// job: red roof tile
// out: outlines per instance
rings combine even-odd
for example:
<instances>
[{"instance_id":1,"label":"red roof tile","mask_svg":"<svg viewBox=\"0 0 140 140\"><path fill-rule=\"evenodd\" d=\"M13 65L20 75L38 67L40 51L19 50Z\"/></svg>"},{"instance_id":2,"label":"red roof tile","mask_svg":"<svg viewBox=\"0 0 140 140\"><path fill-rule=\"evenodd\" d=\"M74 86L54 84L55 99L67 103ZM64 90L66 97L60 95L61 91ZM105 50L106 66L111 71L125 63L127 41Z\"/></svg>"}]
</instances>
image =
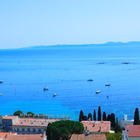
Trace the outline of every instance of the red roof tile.
<instances>
[{"instance_id":1,"label":"red roof tile","mask_svg":"<svg viewBox=\"0 0 140 140\"><path fill-rule=\"evenodd\" d=\"M8 135L3 139L6 140L43 140L47 137L40 134L32 134L30 135Z\"/></svg>"},{"instance_id":2,"label":"red roof tile","mask_svg":"<svg viewBox=\"0 0 140 140\"><path fill-rule=\"evenodd\" d=\"M128 133L128 137L140 137L140 125L126 125L125 129L126 128L125 132L126 130Z\"/></svg>"},{"instance_id":3,"label":"red roof tile","mask_svg":"<svg viewBox=\"0 0 140 140\"><path fill-rule=\"evenodd\" d=\"M84 126L84 130L89 130L91 132L110 132L110 121L83 121L81 122Z\"/></svg>"},{"instance_id":4,"label":"red roof tile","mask_svg":"<svg viewBox=\"0 0 140 140\"><path fill-rule=\"evenodd\" d=\"M0 132L0 138L2 138L6 136L7 135L12 135L10 134L15 135L16 133L4 132Z\"/></svg>"},{"instance_id":5,"label":"red roof tile","mask_svg":"<svg viewBox=\"0 0 140 140\"><path fill-rule=\"evenodd\" d=\"M19 116L14 116L10 115L12 116L9 115L8 116L4 116L3 119L13 119L18 117Z\"/></svg>"},{"instance_id":6,"label":"red roof tile","mask_svg":"<svg viewBox=\"0 0 140 140\"><path fill-rule=\"evenodd\" d=\"M71 140L106 140L106 138L105 134L95 134L97 135L93 134L87 135L87 136L83 134L73 134L70 139Z\"/></svg>"}]
</instances>

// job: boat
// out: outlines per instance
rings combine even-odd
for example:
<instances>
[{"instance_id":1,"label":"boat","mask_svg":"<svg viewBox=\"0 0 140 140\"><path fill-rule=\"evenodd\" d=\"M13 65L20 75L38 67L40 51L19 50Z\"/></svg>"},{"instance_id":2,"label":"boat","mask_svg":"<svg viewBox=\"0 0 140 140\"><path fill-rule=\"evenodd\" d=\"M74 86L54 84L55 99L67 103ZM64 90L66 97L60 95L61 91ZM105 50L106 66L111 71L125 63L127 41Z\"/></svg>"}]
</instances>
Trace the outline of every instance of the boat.
<instances>
[{"instance_id":1,"label":"boat","mask_svg":"<svg viewBox=\"0 0 140 140\"><path fill-rule=\"evenodd\" d=\"M54 97L58 95L54 93L52 96Z\"/></svg>"},{"instance_id":2,"label":"boat","mask_svg":"<svg viewBox=\"0 0 140 140\"><path fill-rule=\"evenodd\" d=\"M0 84L4 82L0 80Z\"/></svg>"},{"instance_id":3,"label":"boat","mask_svg":"<svg viewBox=\"0 0 140 140\"><path fill-rule=\"evenodd\" d=\"M105 86L110 86L112 84L106 83Z\"/></svg>"},{"instance_id":4,"label":"boat","mask_svg":"<svg viewBox=\"0 0 140 140\"><path fill-rule=\"evenodd\" d=\"M92 79L88 79L89 80L86 80L90 82L94 80Z\"/></svg>"},{"instance_id":5,"label":"boat","mask_svg":"<svg viewBox=\"0 0 140 140\"><path fill-rule=\"evenodd\" d=\"M1 96L4 94L0 93L0 97Z\"/></svg>"},{"instance_id":6,"label":"boat","mask_svg":"<svg viewBox=\"0 0 140 140\"><path fill-rule=\"evenodd\" d=\"M100 90L96 90L96 92L94 93L98 94L102 91Z\"/></svg>"},{"instance_id":7,"label":"boat","mask_svg":"<svg viewBox=\"0 0 140 140\"><path fill-rule=\"evenodd\" d=\"M44 87L43 90L44 91L49 90L49 88L48 87Z\"/></svg>"}]
</instances>

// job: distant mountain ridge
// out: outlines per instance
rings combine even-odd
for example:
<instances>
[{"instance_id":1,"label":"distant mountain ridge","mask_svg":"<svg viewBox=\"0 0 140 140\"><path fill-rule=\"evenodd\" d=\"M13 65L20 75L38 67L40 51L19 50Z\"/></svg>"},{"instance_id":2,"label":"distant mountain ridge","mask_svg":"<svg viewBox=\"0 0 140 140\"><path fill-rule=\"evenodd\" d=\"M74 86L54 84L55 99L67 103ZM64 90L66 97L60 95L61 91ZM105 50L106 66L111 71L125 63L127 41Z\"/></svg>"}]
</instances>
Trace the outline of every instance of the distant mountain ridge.
<instances>
[{"instance_id":1,"label":"distant mountain ridge","mask_svg":"<svg viewBox=\"0 0 140 140\"><path fill-rule=\"evenodd\" d=\"M45 45L33 46L21 48L18 49L45 49L49 47L53 48L53 47L57 48L55 47L77 47L75 46L79 47L78 46L82 47L91 46L134 46L132 45L136 46L140 46L140 41L132 41L128 42L109 42L102 44L65 44L51 45Z\"/></svg>"}]
</instances>

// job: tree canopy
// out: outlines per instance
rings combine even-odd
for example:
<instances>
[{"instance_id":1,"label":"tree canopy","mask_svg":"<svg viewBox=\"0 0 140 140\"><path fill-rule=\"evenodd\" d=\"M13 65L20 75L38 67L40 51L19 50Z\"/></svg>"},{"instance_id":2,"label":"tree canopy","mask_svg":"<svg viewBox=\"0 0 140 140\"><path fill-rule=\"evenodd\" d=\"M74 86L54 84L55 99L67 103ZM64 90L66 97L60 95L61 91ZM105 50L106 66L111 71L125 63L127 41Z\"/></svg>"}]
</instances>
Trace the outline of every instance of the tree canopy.
<instances>
[{"instance_id":1,"label":"tree canopy","mask_svg":"<svg viewBox=\"0 0 140 140\"><path fill-rule=\"evenodd\" d=\"M134 114L134 125L139 125L140 124L139 121L139 112L138 108L136 108Z\"/></svg>"},{"instance_id":2,"label":"tree canopy","mask_svg":"<svg viewBox=\"0 0 140 140\"><path fill-rule=\"evenodd\" d=\"M82 134L84 129L83 124L82 124L79 122L67 120L66 121L64 120L60 121L53 122L53 123L48 125L47 130L47 136L48 140L69 140L72 134Z\"/></svg>"},{"instance_id":3,"label":"tree canopy","mask_svg":"<svg viewBox=\"0 0 140 140\"><path fill-rule=\"evenodd\" d=\"M20 110L16 110L18 111L14 112L14 116L21 116L19 115L24 113Z\"/></svg>"}]
</instances>

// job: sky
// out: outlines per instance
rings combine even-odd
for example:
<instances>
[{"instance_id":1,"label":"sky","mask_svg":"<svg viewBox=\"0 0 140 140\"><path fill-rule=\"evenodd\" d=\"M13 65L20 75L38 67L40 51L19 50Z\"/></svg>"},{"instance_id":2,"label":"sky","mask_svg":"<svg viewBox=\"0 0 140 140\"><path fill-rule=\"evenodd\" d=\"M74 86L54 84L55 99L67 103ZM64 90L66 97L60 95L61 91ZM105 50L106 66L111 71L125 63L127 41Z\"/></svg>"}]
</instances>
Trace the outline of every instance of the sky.
<instances>
[{"instance_id":1,"label":"sky","mask_svg":"<svg viewBox=\"0 0 140 140\"><path fill-rule=\"evenodd\" d=\"M119 41L123 42L134 41L140 41L140 0L0 0L0 49L13 48L18 48L30 46L46 45L67 44L99 44L108 42L113 41L117 42Z\"/></svg>"}]
</instances>

